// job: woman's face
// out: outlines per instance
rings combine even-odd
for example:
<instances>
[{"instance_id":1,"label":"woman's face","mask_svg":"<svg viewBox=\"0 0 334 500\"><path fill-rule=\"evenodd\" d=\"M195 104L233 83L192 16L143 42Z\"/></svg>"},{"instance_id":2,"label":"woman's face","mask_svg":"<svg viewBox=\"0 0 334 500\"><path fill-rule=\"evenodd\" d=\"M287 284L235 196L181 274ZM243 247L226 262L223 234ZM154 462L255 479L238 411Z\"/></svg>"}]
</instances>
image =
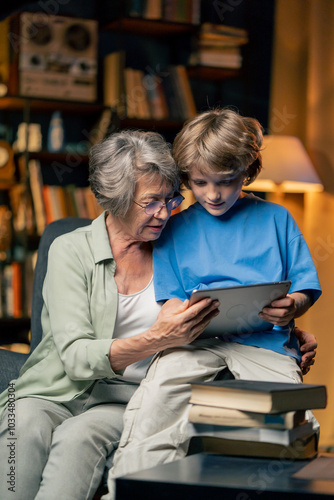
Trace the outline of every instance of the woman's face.
<instances>
[{"instance_id":1,"label":"woman's face","mask_svg":"<svg viewBox=\"0 0 334 500\"><path fill-rule=\"evenodd\" d=\"M174 195L174 189L165 183L161 184L161 180L159 176L146 175L140 178L137 183L134 199L135 202L124 219L125 229L130 237L139 241L152 241L158 239L170 216L170 213L164 205L161 210L152 215L147 215L144 209L147 204L157 201L167 203ZM140 207L141 204L144 208Z\"/></svg>"}]
</instances>

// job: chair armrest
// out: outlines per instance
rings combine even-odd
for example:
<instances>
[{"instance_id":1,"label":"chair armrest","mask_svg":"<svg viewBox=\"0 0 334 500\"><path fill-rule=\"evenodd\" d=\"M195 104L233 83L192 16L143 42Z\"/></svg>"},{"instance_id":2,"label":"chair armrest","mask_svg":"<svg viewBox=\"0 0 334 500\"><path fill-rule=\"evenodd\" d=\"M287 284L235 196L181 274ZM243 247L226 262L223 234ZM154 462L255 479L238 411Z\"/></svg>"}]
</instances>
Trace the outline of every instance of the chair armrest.
<instances>
[{"instance_id":1,"label":"chair armrest","mask_svg":"<svg viewBox=\"0 0 334 500\"><path fill-rule=\"evenodd\" d=\"M17 378L20 370L24 363L28 359L28 354L21 353L10 351L4 349L0 349L0 392L2 392L7 388L10 381Z\"/></svg>"}]
</instances>

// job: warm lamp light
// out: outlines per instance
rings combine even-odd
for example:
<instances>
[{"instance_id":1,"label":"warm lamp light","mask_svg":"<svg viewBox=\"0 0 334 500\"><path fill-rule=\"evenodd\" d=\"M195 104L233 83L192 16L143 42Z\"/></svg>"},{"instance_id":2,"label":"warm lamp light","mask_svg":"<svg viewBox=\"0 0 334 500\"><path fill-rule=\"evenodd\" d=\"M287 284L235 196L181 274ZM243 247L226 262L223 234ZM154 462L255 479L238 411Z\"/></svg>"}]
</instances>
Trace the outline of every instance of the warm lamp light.
<instances>
[{"instance_id":1,"label":"warm lamp light","mask_svg":"<svg viewBox=\"0 0 334 500\"><path fill-rule=\"evenodd\" d=\"M276 191L296 193L301 193L319 191L323 191L323 186L307 153L300 139L293 136L271 135L264 136L262 155L262 160L263 168L257 179L248 188L257 191L274 192Z\"/></svg>"}]
</instances>

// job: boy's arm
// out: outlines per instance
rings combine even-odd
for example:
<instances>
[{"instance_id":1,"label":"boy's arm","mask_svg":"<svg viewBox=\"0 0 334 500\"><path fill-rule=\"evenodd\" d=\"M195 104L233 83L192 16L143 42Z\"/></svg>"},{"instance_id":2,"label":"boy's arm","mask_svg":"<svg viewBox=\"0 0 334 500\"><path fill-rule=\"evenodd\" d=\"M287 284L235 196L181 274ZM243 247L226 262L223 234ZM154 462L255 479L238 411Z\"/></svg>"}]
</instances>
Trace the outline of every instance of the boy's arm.
<instances>
[{"instance_id":1,"label":"boy's arm","mask_svg":"<svg viewBox=\"0 0 334 500\"><path fill-rule=\"evenodd\" d=\"M280 326L286 325L290 320L300 316L306 312L313 303L313 299L312 295L306 291L304 292L297 292L289 294L285 298L275 301L271 304L273 307L264 308L260 316L267 321ZM294 332L300 344L300 348L302 355L300 367L304 376L306 375L315 361L314 359L316 354L317 342L315 336L308 332L303 331L296 326Z\"/></svg>"}]
</instances>

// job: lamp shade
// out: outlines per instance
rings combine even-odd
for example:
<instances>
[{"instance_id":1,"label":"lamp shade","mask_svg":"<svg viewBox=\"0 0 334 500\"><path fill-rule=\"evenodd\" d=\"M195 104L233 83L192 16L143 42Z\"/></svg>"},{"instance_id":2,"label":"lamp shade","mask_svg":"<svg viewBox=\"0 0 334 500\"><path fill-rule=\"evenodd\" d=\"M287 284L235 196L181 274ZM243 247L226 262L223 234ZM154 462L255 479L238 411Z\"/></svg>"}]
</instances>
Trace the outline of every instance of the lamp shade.
<instances>
[{"instance_id":1,"label":"lamp shade","mask_svg":"<svg viewBox=\"0 0 334 500\"><path fill-rule=\"evenodd\" d=\"M262 161L263 167L261 172L257 178L249 187L253 190L270 192L279 189L284 192L296 192L323 191L323 186L307 153L300 139L294 136L272 135L268 135L264 137L262 152Z\"/></svg>"}]
</instances>

